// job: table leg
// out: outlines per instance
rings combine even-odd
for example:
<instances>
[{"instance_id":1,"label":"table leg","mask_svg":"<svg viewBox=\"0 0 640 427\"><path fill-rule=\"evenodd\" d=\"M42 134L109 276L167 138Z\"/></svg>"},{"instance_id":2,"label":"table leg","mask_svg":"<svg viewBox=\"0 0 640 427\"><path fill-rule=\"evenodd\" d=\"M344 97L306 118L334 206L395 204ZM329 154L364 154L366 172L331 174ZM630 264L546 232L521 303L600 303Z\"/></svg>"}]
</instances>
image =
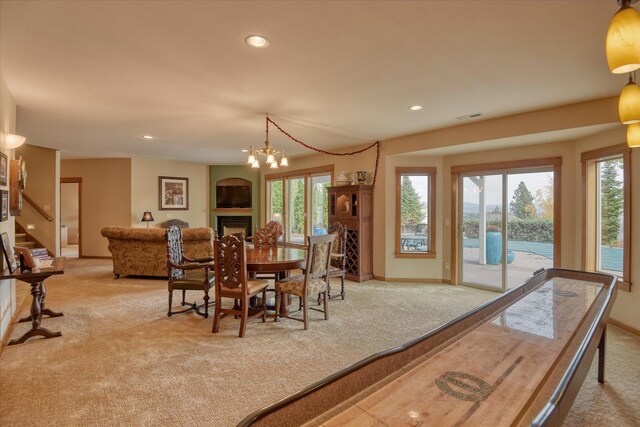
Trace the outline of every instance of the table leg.
<instances>
[{"instance_id":1,"label":"table leg","mask_svg":"<svg viewBox=\"0 0 640 427\"><path fill-rule=\"evenodd\" d=\"M288 306L290 303L290 297L288 293L282 293L281 296L279 313L285 316L289 314L289 311ZM278 272L278 279L281 280L289 276L289 271L282 271Z\"/></svg>"},{"instance_id":2,"label":"table leg","mask_svg":"<svg viewBox=\"0 0 640 427\"><path fill-rule=\"evenodd\" d=\"M40 316L40 323L43 316L46 316L50 318L59 317L63 316L63 312L55 312L50 309L46 308L45 305L46 289L44 285L44 282L40 282L39 289L39 294ZM33 320L31 315L25 317L18 320L18 323L30 321L34 321ZM32 290L33 293L33 287Z\"/></svg>"},{"instance_id":3,"label":"table leg","mask_svg":"<svg viewBox=\"0 0 640 427\"><path fill-rule=\"evenodd\" d=\"M42 316L42 309L41 305L44 301L44 288L42 282L31 283L32 304L30 310L30 315L27 319L32 321L32 328L19 338L11 341L7 345L13 345L22 343L34 336L43 336L45 339L62 336L61 332L52 332L45 328L40 327Z\"/></svg>"}]
</instances>

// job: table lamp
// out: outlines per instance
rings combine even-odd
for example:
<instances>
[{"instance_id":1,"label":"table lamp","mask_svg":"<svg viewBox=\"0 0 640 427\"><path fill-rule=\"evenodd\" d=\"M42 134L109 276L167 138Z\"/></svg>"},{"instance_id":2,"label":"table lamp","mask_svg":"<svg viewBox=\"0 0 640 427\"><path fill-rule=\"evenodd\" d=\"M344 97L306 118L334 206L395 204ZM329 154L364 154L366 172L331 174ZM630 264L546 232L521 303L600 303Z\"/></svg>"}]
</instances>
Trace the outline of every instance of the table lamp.
<instances>
[{"instance_id":1,"label":"table lamp","mask_svg":"<svg viewBox=\"0 0 640 427\"><path fill-rule=\"evenodd\" d=\"M149 211L145 211L141 220L142 222L146 222L147 224L147 228L149 228L149 222L154 221L154 219L151 212Z\"/></svg>"}]
</instances>

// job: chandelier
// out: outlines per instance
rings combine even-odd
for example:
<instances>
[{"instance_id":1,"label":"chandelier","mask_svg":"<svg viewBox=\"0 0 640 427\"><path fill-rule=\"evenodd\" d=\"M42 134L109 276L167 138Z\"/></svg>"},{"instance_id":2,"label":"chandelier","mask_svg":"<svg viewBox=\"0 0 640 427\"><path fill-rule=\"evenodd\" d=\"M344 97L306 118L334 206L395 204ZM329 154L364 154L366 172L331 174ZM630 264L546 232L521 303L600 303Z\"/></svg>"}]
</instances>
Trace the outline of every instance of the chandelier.
<instances>
[{"instance_id":1,"label":"chandelier","mask_svg":"<svg viewBox=\"0 0 640 427\"><path fill-rule=\"evenodd\" d=\"M249 148L249 155L247 160L247 164L250 164L252 168L260 168L259 156L266 157L265 163L270 164L271 169L278 169L278 161L276 157L280 157L279 165L284 167L288 166L288 159L284 151L281 152L275 149L270 145L268 137L269 135L269 118L267 114L266 121L266 136L263 148L258 149L252 146Z\"/></svg>"}]
</instances>

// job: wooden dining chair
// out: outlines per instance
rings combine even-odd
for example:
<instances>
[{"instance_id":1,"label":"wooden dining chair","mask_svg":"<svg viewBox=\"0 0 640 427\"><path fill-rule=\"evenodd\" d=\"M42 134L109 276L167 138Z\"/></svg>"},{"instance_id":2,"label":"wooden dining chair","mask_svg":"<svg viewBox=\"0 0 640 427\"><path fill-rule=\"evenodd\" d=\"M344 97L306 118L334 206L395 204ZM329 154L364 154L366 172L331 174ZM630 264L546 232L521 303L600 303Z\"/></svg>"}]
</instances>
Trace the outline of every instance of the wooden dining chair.
<instances>
[{"instance_id":1,"label":"wooden dining chair","mask_svg":"<svg viewBox=\"0 0 640 427\"><path fill-rule=\"evenodd\" d=\"M214 282L214 273L210 270L214 267L211 263L214 259L211 257L205 257L194 259L184 256L183 251L183 245L182 232L180 228L176 226L172 226L166 230L165 239L167 250L168 294L168 311L167 316L186 312L192 310L206 318L208 317L209 298L209 291ZM199 306L195 301L191 304L185 302L187 290L204 291L204 304ZM173 290L182 290L182 306L189 306L185 309L180 311L172 311ZM199 311L201 307L204 307L204 312Z\"/></svg>"},{"instance_id":2,"label":"wooden dining chair","mask_svg":"<svg viewBox=\"0 0 640 427\"><path fill-rule=\"evenodd\" d=\"M329 281L328 298L341 297L343 301L345 298L345 291L344 284L346 272L346 252L347 228L339 222L333 222L328 229L328 234L335 234L336 238L332 247L331 260L328 274L330 278L339 277L341 281L341 293L336 295L331 295L331 287Z\"/></svg>"},{"instance_id":3,"label":"wooden dining chair","mask_svg":"<svg viewBox=\"0 0 640 427\"><path fill-rule=\"evenodd\" d=\"M293 276L276 282L276 313L274 321L278 321L279 317L283 317L304 322L304 329L308 330L308 313L309 309L324 313L325 320L328 320L328 285L329 277L328 273L333 242L336 238L335 234L327 234L329 235L311 236L307 237L308 241L307 260L304 274ZM280 305L280 301L283 293L300 296L303 315L302 319L290 316L284 316L279 313ZM323 295L322 299L324 303L323 310L310 306L309 302L310 298L319 294Z\"/></svg>"},{"instance_id":4,"label":"wooden dining chair","mask_svg":"<svg viewBox=\"0 0 640 427\"><path fill-rule=\"evenodd\" d=\"M266 289L269 283L267 280L252 280L247 278L246 251L246 242L241 238L232 235L228 235L220 238L216 238L214 242L215 284L215 311L212 332L217 333L219 329L220 320L229 315L239 316L241 319L239 337L245 337L246 325L248 320L261 316L264 323L266 319ZM257 308L249 308L249 299L258 295L262 294L261 306ZM222 298L232 299L234 303L232 308L222 308Z\"/></svg>"},{"instance_id":5,"label":"wooden dining chair","mask_svg":"<svg viewBox=\"0 0 640 427\"><path fill-rule=\"evenodd\" d=\"M260 228L256 228L255 234L253 238L254 247L258 249L268 249L273 248L278 246L279 240L283 233L283 226L279 222L273 221L269 221L264 227Z\"/></svg>"}]
</instances>

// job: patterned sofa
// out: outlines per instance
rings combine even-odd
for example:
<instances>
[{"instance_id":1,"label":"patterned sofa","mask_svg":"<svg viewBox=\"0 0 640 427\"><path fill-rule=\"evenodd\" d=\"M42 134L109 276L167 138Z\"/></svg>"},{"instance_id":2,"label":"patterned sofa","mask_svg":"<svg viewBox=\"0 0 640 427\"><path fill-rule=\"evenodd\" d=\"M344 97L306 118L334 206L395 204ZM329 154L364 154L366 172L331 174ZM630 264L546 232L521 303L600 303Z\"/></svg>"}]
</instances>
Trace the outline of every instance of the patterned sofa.
<instances>
[{"instance_id":1,"label":"patterned sofa","mask_svg":"<svg viewBox=\"0 0 640 427\"><path fill-rule=\"evenodd\" d=\"M165 239L166 229L158 228L142 228L106 227L101 230L101 234L108 239L108 247L113 257L113 271L116 278L122 275L133 275L167 277L167 253ZM213 241L214 233L211 228L182 228L184 247L184 256L191 258L213 256Z\"/></svg>"}]
</instances>

